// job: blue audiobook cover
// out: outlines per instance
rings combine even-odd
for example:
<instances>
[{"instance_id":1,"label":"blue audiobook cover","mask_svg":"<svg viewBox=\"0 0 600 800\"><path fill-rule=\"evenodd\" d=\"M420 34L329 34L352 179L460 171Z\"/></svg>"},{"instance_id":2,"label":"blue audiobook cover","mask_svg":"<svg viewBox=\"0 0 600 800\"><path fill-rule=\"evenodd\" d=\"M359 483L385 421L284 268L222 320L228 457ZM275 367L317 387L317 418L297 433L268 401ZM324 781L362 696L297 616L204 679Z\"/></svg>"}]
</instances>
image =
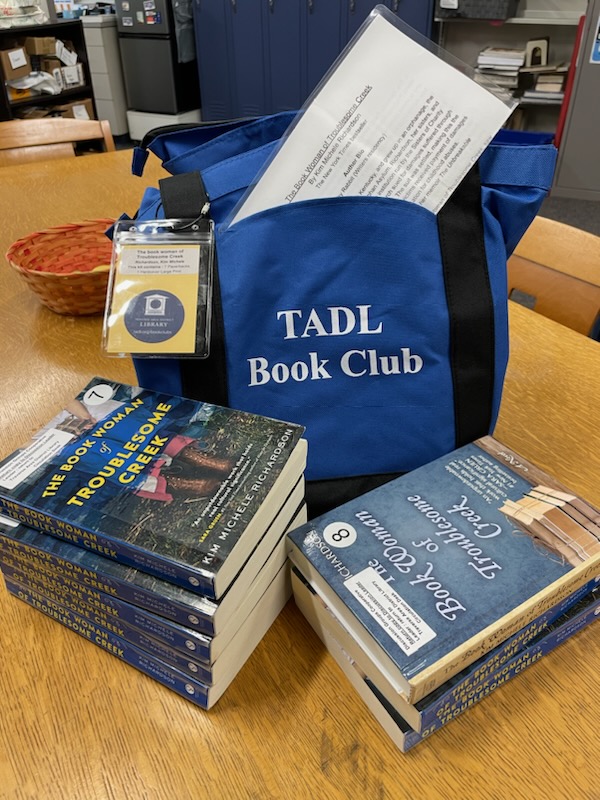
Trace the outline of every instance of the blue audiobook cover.
<instances>
[{"instance_id":1,"label":"blue audiobook cover","mask_svg":"<svg viewBox=\"0 0 600 800\"><path fill-rule=\"evenodd\" d=\"M96 378L24 446L0 462L0 510L15 519L110 558L126 563L215 599L224 592L303 472L306 457L302 426L158 392Z\"/></svg>"},{"instance_id":2,"label":"blue audiobook cover","mask_svg":"<svg viewBox=\"0 0 600 800\"><path fill-rule=\"evenodd\" d=\"M556 506L547 502L550 524L531 495L539 486L552 492L560 487L552 478L490 437L485 437L341 506L289 534L292 561L338 615L342 615L348 625L382 661L384 671L412 703L417 701L559 600L596 575L600 561L600 542L592 532L569 517L559 529Z\"/></svg>"}]
</instances>

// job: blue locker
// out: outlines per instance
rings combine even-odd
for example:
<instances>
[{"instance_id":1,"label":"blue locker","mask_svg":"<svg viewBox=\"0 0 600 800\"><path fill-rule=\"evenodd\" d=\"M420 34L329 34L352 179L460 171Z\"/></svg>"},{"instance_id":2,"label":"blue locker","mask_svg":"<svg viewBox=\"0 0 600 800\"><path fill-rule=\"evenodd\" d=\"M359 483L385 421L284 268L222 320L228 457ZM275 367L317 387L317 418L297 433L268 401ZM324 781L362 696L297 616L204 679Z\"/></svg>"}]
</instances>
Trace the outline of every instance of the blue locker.
<instances>
[{"instance_id":1,"label":"blue locker","mask_svg":"<svg viewBox=\"0 0 600 800\"><path fill-rule=\"evenodd\" d=\"M384 4L394 12L400 18L417 31L430 39L433 25L434 8L434 4L433 0L386 0Z\"/></svg>"},{"instance_id":2,"label":"blue locker","mask_svg":"<svg viewBox=\"0 0 600 800\"><path fill-rule=\"evenodd\" d=\"M273 113L300 107L329 69L345 45L354 34L376 4L375 0L194 0L194 19L200 87L202 119L219 120ZM414 28L427 36L431 34L434 0L386 0L385 5Z\"/></svg>"},{"instance_id":3,"label":"blue locker","mask_svg":"<svg viewBox=\"0 0 600 800\"><path fill-rule=\"evenodd\" d=\"M229 16L231 12L230 4L221 0L193 0L195 37L200 84L201 112L204 120L223 120L234 116L234 99L232 93L236 83L233 72Z\"/></svg>"},{"instance_id":4,"label":"blue locker","mask_svg":"<svg viewBox=\"0 0 600 800\"><path fill-rule=\"evenodd\" d=\"M263 34L262 38L263 56L266 61L265 79L266 85L266 94L263 114L298 109L305 100L305 82L303 78L302 69L305 58L302 38L299 34L302 23L301 11L303 4L297 0L263 0L261 11L263 19Z\"/></svg>"},{"instance_id":5,"label":"blue locker","mask_svg":"<svg viewBox=\"0 0 600 800\"><path fill-rule=\"evenodd\" d=\"M303 0L303 26L300 32L303 50L303 67L304 91L302 101L302 105L328 71L343 48L346 38L345 18L342 12L343 4L329 0Z\"/></svg>"}]
</instances>

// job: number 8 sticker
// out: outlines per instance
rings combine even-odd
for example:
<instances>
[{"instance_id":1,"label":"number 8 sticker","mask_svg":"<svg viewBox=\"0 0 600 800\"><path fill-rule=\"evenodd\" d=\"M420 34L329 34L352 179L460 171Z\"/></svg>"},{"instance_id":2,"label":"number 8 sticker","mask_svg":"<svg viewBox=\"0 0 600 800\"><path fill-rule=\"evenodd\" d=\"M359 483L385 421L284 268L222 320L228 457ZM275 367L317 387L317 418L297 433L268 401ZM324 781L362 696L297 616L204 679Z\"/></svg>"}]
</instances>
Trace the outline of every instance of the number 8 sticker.
<instances>
[{"instance_id":1,"label":"number 8 sticker","mask_svg":"<svg viewBox=\"0 0 600 800\"><path fill-rule=\"evenodd\" d=\"M323 537L327 544L336 548L345 548L350 546L357 540L357 533L355 528L351 525L345 522L334 522L327 525L323 532Z\"/></svg>"}]
</instances>

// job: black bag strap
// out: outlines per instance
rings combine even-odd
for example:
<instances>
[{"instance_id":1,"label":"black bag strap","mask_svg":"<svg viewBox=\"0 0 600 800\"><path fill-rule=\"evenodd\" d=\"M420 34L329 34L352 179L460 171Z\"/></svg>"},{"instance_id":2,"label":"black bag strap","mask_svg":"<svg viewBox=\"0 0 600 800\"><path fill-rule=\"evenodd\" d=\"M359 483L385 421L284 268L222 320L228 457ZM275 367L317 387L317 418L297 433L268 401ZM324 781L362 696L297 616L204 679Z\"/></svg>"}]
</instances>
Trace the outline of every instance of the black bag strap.
<instances>
[{"instance_id":1,"label":"black bag strap","mask_svg":"<svg viewBox=\"0 0 600 800\"><path fill-rule=\"evenodd\" d=\"M477 163L468 173L438 214L438 227L446 294L450 320L450 357L454 394L456 448L461 446L489 432L492 418L493 393L495 376L495 342L494 309L485 248L479 169Z\"/></svg>"},{"instance_id":2,"label":"black bag strap","mask_svg":"<svg viewBox=\"0 0 600 800\"><path fill-rule=\"evenodd\" d=\"M224 406L228 406L228 390L225 359L225 334L221 300L217 254L215 250L214 268L212 286L212 309L211 318L210 349L208 357L203 359L188 358L179 360L182 394L187 397L200 399L206 402ZM165 218L198 219L209 200L202 180L198 171L171 176L158 181Z\"/></svg>"}]
</instances>

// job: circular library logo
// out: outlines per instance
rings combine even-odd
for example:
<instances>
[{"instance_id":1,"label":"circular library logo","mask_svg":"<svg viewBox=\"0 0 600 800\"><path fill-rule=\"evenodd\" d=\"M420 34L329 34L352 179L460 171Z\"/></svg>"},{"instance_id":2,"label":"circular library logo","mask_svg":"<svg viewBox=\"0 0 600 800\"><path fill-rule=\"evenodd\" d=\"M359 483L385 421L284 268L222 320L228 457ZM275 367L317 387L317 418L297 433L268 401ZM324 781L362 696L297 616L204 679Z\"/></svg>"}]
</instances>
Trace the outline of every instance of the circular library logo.
<instances>
[{"instance_id":1,"label":"circular library logo","mask_svg":"<svg viewBox=\"0 0 600 800\"><path fill-rule=\"evenodd\" d=\"M323 534L323 538L328 545L337 548L345 548L350 546L357 540L357 533L355 528L351 525L345 522L334 522L328 524L324 529Z\"/></svg>"},{"instance_id":2,"label":"circular library logo","mask_svg":"<svg viewBox=\"0 0 600 800\"><path fill-rule=\"evenodd\" d=\"M158 343L166 341L178 333L184 323L184 308L179 298L170 292L153 290L140 293L129 303L124 316L124 324L131 336L140 341L148 343L154 342Z\"/></svg>"}]
</instances>

